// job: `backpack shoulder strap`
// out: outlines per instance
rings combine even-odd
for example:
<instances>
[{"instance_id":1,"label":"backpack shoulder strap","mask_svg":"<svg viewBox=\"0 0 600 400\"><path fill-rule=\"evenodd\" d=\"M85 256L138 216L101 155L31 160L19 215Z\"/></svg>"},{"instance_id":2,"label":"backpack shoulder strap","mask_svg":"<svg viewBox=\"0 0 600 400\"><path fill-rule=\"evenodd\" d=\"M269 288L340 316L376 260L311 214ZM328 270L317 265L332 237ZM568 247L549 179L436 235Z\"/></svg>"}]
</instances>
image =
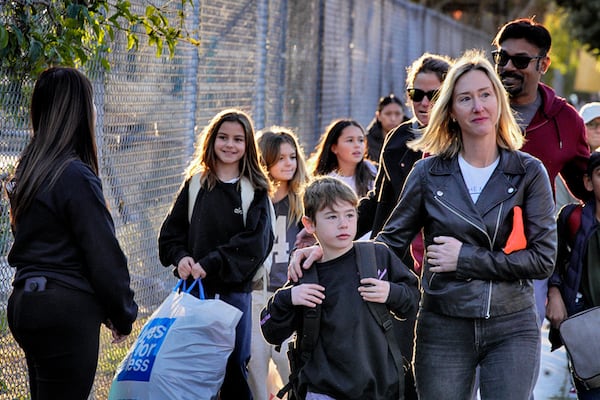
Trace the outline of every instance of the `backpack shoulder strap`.
<instances>
[{"instance_id":1,"label":"backpack shoulder strap","mask_svg":"<svg viewBox=\"0 0 600 400\"><path fill-rule=\"evenodd\" d=\"M251 183L245 176L240 178L241 193L241 197L243 216L244 225L245 225L249 208L252 201L254 197L254 189Z\"/></svg>"},{"instance_id":2,"label":"backpack shoulder strap","mask_svg":"<svg viewBox=\"0 0 600 400\"><path fill-rule=\"evenodd\" d=\"M382 303L366 302L368 307L375 319L382 328L386 337L390 351L400 377L400 396L403 397L404 369L403 358L400 347L393 330L393 322L389 311L386 305ZM360 278L374 277L378 277L376 254L375 249L376 243L368 241L362 242L354 242L354 245Z\"/></svg>"},{"instance_id":3,"label":"backpack shoulder strap","mask_svg":"<svg viewBox=\"0 0 600 400\"><path fill-rule=\"evenodd\" d=\"M302 328L296 334L296 340L289 344L288 357L290 365L290 373L289 380L277 394L278 398L282 399L287 392L288 398L299 399L298 394L293 391L301 389L298 386L298 378L301 370L306 363L310 358L315 347L318 338L320 325L321 306L317 305L315 308L303 307L303 317ZM315 265L304 272L302 277L299 283L318 283L318 276Z\"/></svg>"},{"instance_id":4,"label":"backpack shoulder strap","mask_svg":"<svg viewBox=\"0 0 600 400\"><path fill-rule=\"evenodd\" d=\"M322 306L318 305L315 308L303 307L303 324L300 341L300 348L302 360L305 361L309 358L316 345L319 334L320 327L321 307ZM318 276L315 265L307 270L303 271L302 283L319 283Z\"/></svg>"},{"instance_id":5,"label":"backpack shoulder strap","mask_svg":"<svg viewBox=\"0 0 600 400\"><path fill-rule=\"evenodd\" d=\"M243 217L244 224L246 223L247 213L254 196L254 189L251 183L246 177L242 177L240 180ZM188 190L188 221L191 221L191 219L194 207L200 188L200 174L195 174L190 179ZM271 203L272 215L274 215L274 211Z\"/></svg>"},{"instance_id":6,"label":"backpack shoulder strap","mask_svg":"<svg viewBox=\"0 0 600 400\"><path fill-rule=\"evenodd\" d=\"M254 197L254 189L248 178L243 177L240 180L241 190L242 212L243 210L244 225L246 222L247 214L251 203ZM268 199L269 210L269 214L272 232L275 233L276 227L276 217L274 207L272 201Z\"/></svg>"},{"instance_id":7,"label":"backpack shoulder strap","mask_svg":"<svg viewBox=\"0 0 600 400\"><path fill-rule=\"evenodd\" d=\"M190 179L188 190L188 222L191 222L191 219L195 203L199 192L200 186L200 174L194 174Z\"/></svg>"}]
</instances>

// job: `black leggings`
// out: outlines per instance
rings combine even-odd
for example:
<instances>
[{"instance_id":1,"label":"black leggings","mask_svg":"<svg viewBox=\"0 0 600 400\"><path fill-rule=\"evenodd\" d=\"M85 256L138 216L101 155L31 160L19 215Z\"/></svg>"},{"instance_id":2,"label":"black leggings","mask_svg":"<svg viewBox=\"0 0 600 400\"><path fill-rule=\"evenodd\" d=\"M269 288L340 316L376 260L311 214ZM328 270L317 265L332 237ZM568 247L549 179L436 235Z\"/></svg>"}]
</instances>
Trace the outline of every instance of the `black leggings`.
<instances>
[{"instance_id":1,"label":"black leggings","mask_svg":"<svg viewBox=\"0 0 600 400\"><path fill-rule=\"evenodd\" d=\"M98 359L99 335L102 318L101 306L92 294L73 289L48 281L44 291L27 292L22 285L15 287L9 299L7 310L7 315L10 329L15 339L25 352L28 369L31 394L31 400L54 400L58 399L87 400L92 387Z\"/></svg>"}]
</instances>

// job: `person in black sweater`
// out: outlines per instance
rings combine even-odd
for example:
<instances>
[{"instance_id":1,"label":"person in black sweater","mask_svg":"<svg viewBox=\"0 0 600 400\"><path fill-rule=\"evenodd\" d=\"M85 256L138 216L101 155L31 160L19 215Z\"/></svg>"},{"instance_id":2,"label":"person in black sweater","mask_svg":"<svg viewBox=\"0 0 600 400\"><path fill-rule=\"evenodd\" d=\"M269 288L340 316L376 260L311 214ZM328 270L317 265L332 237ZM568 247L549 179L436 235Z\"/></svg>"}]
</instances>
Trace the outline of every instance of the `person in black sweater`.
<instances>
[{"instance_id":1,"label":"person in black sweater","mask_svg":"<svg viewBox=\"0 0 600 400\"><path fill-rule=\"evenodd\" d=\"M403 385L403 371L397 371L384 331L370 311L367 302L383 303L395 315L402 318L415 312L418 300L418 279L386 246L378 245L375 249L379 278L360 278L353 238L356 232L357 214L356 208L357 197L348 185L332 177L321 177L312 182L305 190L304 201L305 215L302 220L308 232L317 237L324 255L316 265L319 283L289 282L271 297L261 315L261 328L266 341L276 345L280 344L295 331L302 331L303 311L304 307L314 308L317 304L321 305L319 336L315 343L315 347L299 375L300 386L306 387L307 393L306 398L331 399L383 400L403 398L400 389Z\"/></svg>"},{"instance_id":2,"label":"person in black sweater","mask_svg":"<svg viewBox=\"0 0 600 400\"><path fill-rule=\"evenodd\" d=\"M375 116L367 127L367 158L378 165L382 148L388 134L396 127L409 119L405 115L401 100L392 93L380 98L376 109Z\"/></svg>"},{"instance_id":3,"label":"person in black sweater","mask_svg":"<svg viewBox=\"0 0 600 400\"><path fill-rule=\"evenodd\" d=\"M8 186L11 207L12 227L15 240L8 256L9 264L16 269L12 292L8 303L7 314L10 330L25 353L30 381L31 399L87 399L93 384L98 358L100 326L103 322L112 332L114 344L120 342L130 333L137 314L137 305L134 301L126 259L115 236L114 224L106 205L99 177L95 138L95 110L91 83L83 74L73 68L50 68L42 73L36 83L31 103L32 139L21 155L13 178Z\"/></svg>"},{"instance_id":4,"label":"person in black sweater","mask_svg":"<svg viewBox=\"0 0 600 400\"><path fill-rule=\"evenodd\" d=\"M200 141L195 156L187 170L185 181L162 225L158 240L160 260L164 266L175 266L174 274L178 277L192 281L201 277L207 298L219 298L241 310L243 315L236 328L235 347L228 360L226 372L220 393L220 399L251 400L252 396L247 380L247 365L250 358L251 338L251 294L254 276L270 252L273 242L269 200L270 183L258 160L258 152L254 137L254 130L250 117L240 110L228 109L216 115L199 136ZM244 204L245 188L250 188L249 204L246 209Z\"/></svg>"}]
</instances>

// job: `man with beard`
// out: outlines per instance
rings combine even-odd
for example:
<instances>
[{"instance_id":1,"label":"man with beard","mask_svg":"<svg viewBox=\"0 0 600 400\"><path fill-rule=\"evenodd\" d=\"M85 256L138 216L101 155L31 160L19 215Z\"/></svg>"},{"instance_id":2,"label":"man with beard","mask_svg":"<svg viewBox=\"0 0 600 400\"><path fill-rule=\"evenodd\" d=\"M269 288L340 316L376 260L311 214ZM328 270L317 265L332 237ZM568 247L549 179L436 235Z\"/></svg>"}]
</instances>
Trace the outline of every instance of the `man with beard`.
<instances>
[{"instance_id":1,"label":"man with beard","mask_svg":"<svg viewBox=\"0 0 600 400\"><path fill-rule=\"evenodd\" d=\"M585 127L583 121L575 109L562 98L557 96L552 88L540 82L541 77L545 74L550 64L549 52L551 45L551 36L546 28L532 19L524 18L508 22L499 31L492 44L496 46L493 56L497 71L510 97L510 103L526 138L526 142L522 150L540 158L547 170L552 183L559 172L571 191L578 199L583 199L588 195L583 186L582 179L590 153L586 140Z\"/></svg>"},{"instance_id":2,"label":"man with beard","mask_svg":"<svg viewBox=\"0 0 600 400\"><path fill-rule=\"evenodd\" d=\"M557 96L554 90L540 81L550 65L549 53L551 45L551 36L546 28L532 19L524 18L508 22L500 30L492 42L496 47L493 56L497 71L510 97L510 104L524 133L526 140L522 150L540 159L545 166L552 184L559 173L574 196L583 200L588 195L583 185L583 177L590 154L586 139L584 122L575 109L562 98ZM545 305L547 290L547 282L536 281L535 289L539 316L542 321L545 314Z\"/></svg>"},{"instance_id":3,"label":"man with beard","mask_svg":"<svg viewBox=\"0 0 600 400\"><path fill-rule=\"evenodd\" d=\"M522 150L540 159L546 168L553 187L556 178L559 173L573 195L582 200L589 196L583 185L583 177L590 154L586 138L584 122L575 109L562 98L557 96L554 90L540 81L550 64L551 35L545 27L531 18L521 18L506 23L498 32L492 43L497 48L492 52L497 71L510 98L510 103L526 139ZM547 280L534 281L534 290L539 319L541 323L545 316L545 304L548 291Z\"/></svg>"}]
</instances>

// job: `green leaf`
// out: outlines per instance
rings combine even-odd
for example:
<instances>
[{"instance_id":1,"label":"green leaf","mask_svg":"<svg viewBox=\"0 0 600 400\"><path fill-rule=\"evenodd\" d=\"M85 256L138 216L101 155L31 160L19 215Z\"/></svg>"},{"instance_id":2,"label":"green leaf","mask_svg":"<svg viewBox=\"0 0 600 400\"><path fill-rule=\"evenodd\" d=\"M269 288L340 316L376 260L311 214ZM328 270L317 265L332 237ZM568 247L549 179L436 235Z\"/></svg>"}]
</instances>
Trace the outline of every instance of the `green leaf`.
<instances>
[{"instance_id":1,"label":"green leaf","mask_svg":"<svg viewBox=\"0 0 600 400\"><path fill-rule=\"evenodd\" d=\"M34 63L38 61L42 55L43 53L43 48L42 43L34 39L33 38L30 42L29 51L29 57L30 61L34 62Z\"/></svg>"},{"instance_id":2,"label":"green leaf","mask_svg":"<svg viewBox=\"0 0 600 400\"><path fill-rule=\"evenodd\" d=\"M158 37L156 39L156 56L157 58L161 56L162 55L163 45L163 40Z\"/></svg>"},{"instance_id":3,"label":"green leaf","mask_svg":"<svg viewBox=\"0 0 600 400\"><path fill-rule=\"evenodd\" d=\"M143 30L147 33L150 46L155 46L157 58L161 56L165 48L169 49L170 56L174 54L177 44L183 40L196 46L200 43L184 28L185 16L190 7L194 9L194 0L166 1L164 6L149 5L140 13L133 12L130 0L59 1L55 0L19 0L6 3L15 5L7 11L0 30L0 65L25 74L35 74L52 63L62 63L66 65L81 65L92 59L100 61L104 68L108 68L109 64L106 56L119 31L125 34L128 50L135 51L139 45L138 33Z\"/></svg>"},{"instance_id":4,"label":"green leaf","mask_svg":"<svg viewBox=\"0 0 600 400\"><path fill-rule=\"evenodd\" d=\"M7 31L5 27L4 26L0 26L0 49L3 49L7 47L8 46L8 42L9 36Z\"/></svg>"},{"instance_id":5,"label":"green leaf","mask_svg":"<svg viewBox=\"0 0 600 400\"><path fill-rule=\"evenodd\" d=\"M71 3L67 8L67 13L66 11L67 18L72 19L78 19L79 17L80 11L82 7L81 5Z\"/></svg>"},{"instance_id":6,"label":"green leaf","mask_svg":"<svg viewBox=\"0 0 600 400\"><path fill-rule=\"evenodd\" d=\"M132 33L128 33L127 38L128 39L127 50L136 49L137 49L139 40L136 35Z\"/></svg>"}]
</instances>

